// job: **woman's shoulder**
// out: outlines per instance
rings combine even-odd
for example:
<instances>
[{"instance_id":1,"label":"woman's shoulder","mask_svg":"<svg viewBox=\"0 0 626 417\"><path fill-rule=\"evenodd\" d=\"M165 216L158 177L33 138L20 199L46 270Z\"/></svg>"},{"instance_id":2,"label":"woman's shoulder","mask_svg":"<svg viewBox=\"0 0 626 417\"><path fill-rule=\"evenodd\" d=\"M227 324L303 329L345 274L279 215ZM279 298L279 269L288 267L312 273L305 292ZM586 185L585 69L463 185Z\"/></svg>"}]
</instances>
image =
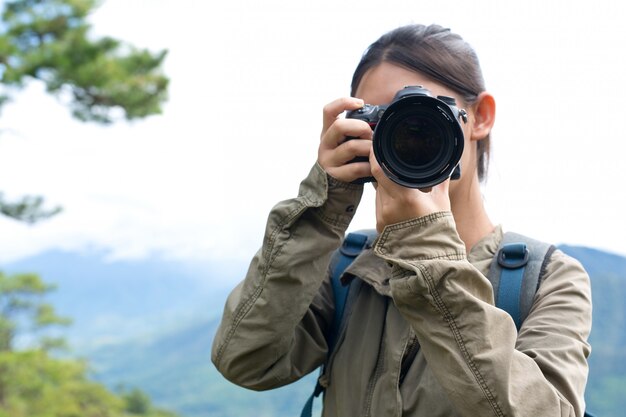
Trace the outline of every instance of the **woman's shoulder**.
<instances>
[{"instance_id":1,"label":"woman's shoulder","mask_svg":"<svg viewBox=\"0 0 626 417\"><path fill-rule=\"evenodd\" d=\"M542 285L547 284L551 281L562 281L567 284L571 285L575 285L579 287L590 287L590 281L589 276L583 265L575 258L565 253L561 250L557 248L552 253L548 261L545 266L545 272Z\"/></svg>"}]
</instances>

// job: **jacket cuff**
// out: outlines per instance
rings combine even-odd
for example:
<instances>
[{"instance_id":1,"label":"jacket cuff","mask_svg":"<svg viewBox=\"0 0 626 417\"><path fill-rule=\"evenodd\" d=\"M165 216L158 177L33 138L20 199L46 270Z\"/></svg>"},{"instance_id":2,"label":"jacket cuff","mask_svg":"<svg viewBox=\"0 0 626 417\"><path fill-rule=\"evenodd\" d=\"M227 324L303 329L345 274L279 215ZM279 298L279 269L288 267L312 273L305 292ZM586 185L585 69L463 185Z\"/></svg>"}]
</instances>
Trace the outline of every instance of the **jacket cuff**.
<instances>
[{"instance_id":1,"label":"jacket cuff","mask_svg":"<svg viewBox=\"0 0 626 417\"><path fill-rule=\"evenodd\" d=\"M373 249L375 254L391 263L394 267L394 275L402 274L401 270L413 269L416 262L432 260L461 260L466 259L465 245L457 233L454 219L451 212L437 212L429 215L386 226L376 242Z\"/></svg>"},{"instance_id":2,"label":"jacket cuff","mask_svg":"<svg viewBox=\"0 0 626 417\"><path fill-rule=\"evenodd\" d=\"M300 196L311 202L310 207L315 207L314 212L317 217L324 222L334 226L339 226L347 228L355 214L363 193L363 185L348 183L338 180L328 175L320 165L316 163L311 170L308 176L302 183L300 187Z\"/></svg>"}]
</instances>

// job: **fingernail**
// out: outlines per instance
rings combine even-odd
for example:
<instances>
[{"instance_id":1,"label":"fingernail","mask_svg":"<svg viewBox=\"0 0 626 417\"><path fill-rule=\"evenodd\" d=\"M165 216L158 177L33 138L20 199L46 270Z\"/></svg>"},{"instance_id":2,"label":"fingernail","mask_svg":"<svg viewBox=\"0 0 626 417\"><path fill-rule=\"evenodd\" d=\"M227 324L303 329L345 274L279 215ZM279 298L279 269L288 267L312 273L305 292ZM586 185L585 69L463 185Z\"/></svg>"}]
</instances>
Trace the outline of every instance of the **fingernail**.
<instances>
[{"instance_id":1,"label":"fingernail","mask_svg":"<svg viewBox=\"0 0 626 417\"><path fill-rule=\"evenodd\" d=\"M355 104L356 104L362 107L363 105L364 107L364 101L361 99L357 99L355 100Z\"/></svg>"}]
</instances>

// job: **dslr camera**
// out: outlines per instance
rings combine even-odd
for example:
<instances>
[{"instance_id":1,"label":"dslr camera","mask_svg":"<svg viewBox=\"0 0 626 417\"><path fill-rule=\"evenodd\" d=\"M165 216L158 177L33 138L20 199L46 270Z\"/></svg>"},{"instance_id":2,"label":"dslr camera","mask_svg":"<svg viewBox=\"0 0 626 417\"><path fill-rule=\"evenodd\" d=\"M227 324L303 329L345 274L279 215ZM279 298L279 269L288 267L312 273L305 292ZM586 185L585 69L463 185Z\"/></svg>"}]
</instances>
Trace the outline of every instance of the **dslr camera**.
<instances>
[{"instance_id":1,"label":"dslr camera","mask_svg":"<svg viewBox=\"0 0 626 417\"><path fill-rule=\"evenodd\" d=\"M455 99L447 96L433 96L430 91L420 86L407 86L396 93L391 103L379 106L366 104L362 108L348 112L346 117L366 121L373 130L373 147L375 156L386 176L398 184L406 187L422 189L434 186L449 178L456 179L460 178L460 161L464 146L464 138L460 120L467 123L467 111L456 107ZM371 176L354 181L360 183L374 181ZM358 157L349 162L367 161L368 157Z\"/></svg>"}]
</instances>

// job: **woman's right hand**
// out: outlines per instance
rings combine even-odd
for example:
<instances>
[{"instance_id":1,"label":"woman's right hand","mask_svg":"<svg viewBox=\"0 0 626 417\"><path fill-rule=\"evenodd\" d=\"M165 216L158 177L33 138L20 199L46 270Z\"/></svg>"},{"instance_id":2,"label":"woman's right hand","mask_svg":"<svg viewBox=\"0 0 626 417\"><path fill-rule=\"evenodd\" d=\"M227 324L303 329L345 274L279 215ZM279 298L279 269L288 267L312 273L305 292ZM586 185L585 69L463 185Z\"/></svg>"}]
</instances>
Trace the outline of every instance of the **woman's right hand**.
<instances>
[{"instance_id":1,"label":"woman's right hand","mask_svg":"<svg viewBox=\"0 0 626 417\"><path fill-rule=\"evenodd\" d=\"M372 130L367 122L360 120L343 118L339 116L344 112L361 108L364 104L363 100L350 97L344 97L336 100L326 105L323 110L323 126L317 160L321 167L330 175L336 179L345 182L351 182L361 178L371 176L371 168L369 161L347 163L358 156L368 158L372 144ZM347 137L356 138L347 141Z\"/></svg>"}]
</instances>

